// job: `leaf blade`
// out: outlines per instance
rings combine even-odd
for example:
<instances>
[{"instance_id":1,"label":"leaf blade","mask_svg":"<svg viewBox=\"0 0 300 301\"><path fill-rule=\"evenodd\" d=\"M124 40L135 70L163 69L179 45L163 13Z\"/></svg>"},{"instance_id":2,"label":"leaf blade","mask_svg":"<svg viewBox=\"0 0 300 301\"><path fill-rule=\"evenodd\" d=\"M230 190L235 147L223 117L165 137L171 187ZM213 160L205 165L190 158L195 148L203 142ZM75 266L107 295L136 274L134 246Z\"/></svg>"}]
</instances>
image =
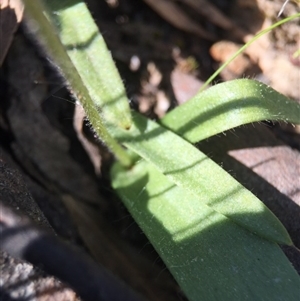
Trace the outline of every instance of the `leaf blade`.
<instances>
[{"instance_id":1,"label":"leaf blade","mask_svg":"<svg viewBox=\"0 0 300 301\"><path fill-rule=\"evenodd\" d=\"M99 72L104 79L109 72L109 79L99 84L105 87L106 92L104 99L114 96L114 93L108 94L117 87L112 85L111 81L115 78L118 89L118 93L124 90L113 63L105 45L96 27L84 3L76 0L54 1L48 1L47 3L53 10L51 14L40 0L34 1L24 0L25 8L25 13L31 22L27 22L39 39L45 51L56 63L60 72L65 76L68 83L71 87L71 92L80 102L84 108L88 118L97 134L104 143L111 149L114 154L126 167L132 163L124 150L113 138L109 133L107 129L108 125L124 128L130 127L131 121L131 117L127 100L123 97L109 105L102 102L101 94L95 93L96 86L99 86L97 79ZM86 52L86 47L81 48L78 52L82 60L77 60L76 57L71 59L69 55L74 50L73 43L78 49L78 35L72 26L75 24L68 19L79 17L82 12L84 19L79 18L75 23L86 25L84 39L88 39L91 34L95 33L97 38L100 42L93 45L92 50L103 54L102 60L108 62L105 66L110 69L106 70L92 68L90 71L93 81L87 86L89 82L89 77L85 76L89 71L88 66L83 66L86 61L92 62L91 55ZM60 24L59 16L63 18L66 12L68 21L72 24L64 24L63 28L59 27L55 28L52 17ZM62 45L62 39L67 39L63 42L70 42L72 47L67 50L68 45ZM69 38L65 31L71 30L73 33ZM72 16L72 9L75 7L77 13ZM61 35L56 34L61 30L65 34ZM60 14L61 9L64 13ZM105 122L105 118L109 119Z\"/></svg>"},{"instance_id":2,"label":"leaf blade","mask_svg":"<svg viewBox=\"0 0 300 301\"><path fill-rule=\"evenodd\" d=\"M131 117L129 105L124 86L112 58L111 54L108 50L106 44L95 23L84 1L72 0L55 0L46 2L51 12L49 15L56 25L58 35L78 73L79 73L84 84L88 90L94 104L103 118L103 120L111 126L118 126L125 129L131 127Z\"/></svg>"},{"instance_id":3,"label":"leaf blade","mask_svg":"<svg viewBox=\"0 0 300 301\"><path fill-rule=\"evenodd\" d=\"M112 135L127 147L135 152L143 158L154 165L174 183L197 197L200 206L204 204L233 220L234 222L256 234L272 241L290 245L292 243L286 230L270 210L249 191L246 189L218 165L197 149L192 145L172 132L140 115L136 112L133 116L134 123L129 131L115 131ZM251 211L253 214L245 219L244 213ZM173 149L171 149L164 147L167 145ZM216 190L216 182L218 186Z\"/></svg>"},{"instance_id":4,"label":"leaf blade","mask_svg":"<svg viewBox=\"0 0 300 301\"><path fill-rule=\"evenodd\" d=\"M167 114L160 121L161 124L183 137L192 143L194 143L232 128L248 123L265 120L280 120L293 123L300 124L300 105L269 87L263 84L253 80L243 79L239 79L214 86L198 94L193 98L184 104L176 108Z\"/></svg>"},{"instance_id":5,"label":"leaf blade","mask_svg":"<svg viewBox=\"0 0 300 301\"><path fill-rule=\"evenodd\" d=\"M200 207L197 198L174 184L170 181L150 163L141 160L130 170L124 169L117 164L112 169L113 186L116 190L130 212L150 240L185 293L189 300L246 300L250 301L265 300L289 300L297 301L300 290L300 280L297 274L277 245L262 239L241 228L222 215L204 205Z\"/></svg>"}]
</instances>

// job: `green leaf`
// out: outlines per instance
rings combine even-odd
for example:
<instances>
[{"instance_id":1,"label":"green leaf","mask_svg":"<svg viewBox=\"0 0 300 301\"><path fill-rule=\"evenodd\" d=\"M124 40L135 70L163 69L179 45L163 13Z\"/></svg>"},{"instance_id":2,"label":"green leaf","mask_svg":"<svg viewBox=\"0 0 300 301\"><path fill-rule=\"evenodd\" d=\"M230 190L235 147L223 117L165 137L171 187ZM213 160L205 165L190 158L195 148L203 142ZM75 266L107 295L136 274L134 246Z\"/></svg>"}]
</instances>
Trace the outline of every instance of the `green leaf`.
<instances>
[{"instance_id":1,"label":"green leaf","mask_svg":"<svg viewBox=\"0 0 300 301\"><path fill-rule=\"evenodd\" d=\"M123 83L113 61L112 57L106 46L105 42L96 25L84 1L72 0L54 0L46 2L51 12L50 16L56 26L59 37L67 52L73 64L77 70L95 105L106 123L126 129L131 126L131 116L128 101Z\"/></svg>"},{"instance_id":2,"label":"green leaf","mask_svg":"<svg viewBox=\"0 0 300 301\"><path fill-rule=\"evenodd\" d=\"M113 186L116 190L130 212L154 246L190 301L209 300L238 301L242 300L249 301L295 301L299 300L300 290L300 282L299 277L277 245L261 238L243 229L227 218L203 204L200 198L175 185L152 165L141 159L133 168L127 170L116 164L112 170ZM244 211L240 217L245 220L251 220L253 216L257 215L260 221L263 217L260 213Z\"/></svg>"},{"instance_id":3,"label":"green leaf","mask_svg":"<svg viewBox=\"0 0 300 301\"><path fill-rule=\"evenodd\" d=\"M295 14L280 20L264 29L259 32L249 40L246 37L247 42L230 57L214 72L204 84L201 88L200 91L202 91L220 74L222 70L224 70L234 59L248 48L254 42L272 30L282 25L295 19L300 17L300 13Z\"/></svg>"},{"instance_id":4,"label":"green leaf","mask_svg":"<svg viewBox=\"0 0 300 301\"><path fill-rule=\"evenodd\" d=\"M110 54L86 6L83 2L74 0L47 1L48 8L40 1L24 0L26 17L31 21L28 24L39 38L45 50L55 62L58 68L66 78L67 82L71 87L72 93L80 102L83 106L89 120L93 126L93 128L103 142L109 147L120 162L125 166L129 166L131 162L121 146L110 136L107 130L107 126L118 127L125 129L131 127L131 116L128 103L120 77L113 62ZM56 27L52 24L55 19Z\"/></svg>"},{"instance_id":5,"label":"green leaf","mask_svg":"<svg viewBox=\"0 0 300 301\"><path fill-rule=\"evenodd\" d=\"M193 143L200 141L206 138L240 125L263 120L280 120L293 123L300 124L300 105L274 90L266 85L253 80L242 79L222 83L212 87L205 91L198 94L192 99L168 113L165 117L160 120L161 124Z\"/></svg>"},{"instance_id":6,"label":"green leaf","mask_svg":"<svg viewBox=\"0 0 300 301\"><path fill-rule=\"evenodd\" d=\"M224 215L239 225L262 237L278 243L288 244L292 243L286 230L274 215L251 192L247 190L224 170L196 148L186 141L172 132L140 115L137 112L133 117L134 122L130 130L124 131L116 129L112 134L117 140L149 162L153 164L175 184L191 193L197 200L199 208L206 204L216 211Z\"/></svg>"}]
</instances>

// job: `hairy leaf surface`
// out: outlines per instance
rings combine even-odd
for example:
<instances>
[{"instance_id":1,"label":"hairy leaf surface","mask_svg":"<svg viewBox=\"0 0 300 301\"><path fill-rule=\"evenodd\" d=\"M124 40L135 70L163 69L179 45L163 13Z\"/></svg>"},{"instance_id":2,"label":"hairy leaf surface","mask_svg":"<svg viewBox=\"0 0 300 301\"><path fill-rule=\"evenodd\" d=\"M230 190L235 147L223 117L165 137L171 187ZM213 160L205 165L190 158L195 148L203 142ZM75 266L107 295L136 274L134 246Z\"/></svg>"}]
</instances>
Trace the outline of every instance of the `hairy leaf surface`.
<instances>
[{"instance_id":1,"label":"hairy leaf surface","mask_svg":"<svg viewBox=\"0 0 300 301\"><path fill-rule=\"evenodd\" d=\"M239 225L262 237L278 243L291 244L289 236L285 229L269 209L249 191L245 188L218 165L192 145L180 137L156 123L136 113L133 118L134 122L129 131L115 130L112 135L130 149L152 164L165 175L175 184L191 193L196 198L199 203L199 207L206 204L216 211L224 215Z\"/></svg>"},{"instance_id":2,"label":"hairy leaf surface","mask_svg":"<svg viewBox=\"0 0 300 301\"><path fill-rule=\"evenodd\" d=\"M196 196L177 186L159 171L151 163L141 160L129 171L116 164L112 170L113 186L116 190L130 212L154 246L190 301L211 300L238 301L242 300L253 301L297 301L300 293L300 281L297 274L281 250L276 244L263 239L240 227L231 220L202 203ZM251 212L242 213L245 220L257 213Z\"/></svg>"},{"instance_id":3,"label":"hairy leaf surface","mask_svg":"<svg viewBox=\"0 0 300 301\"><path fill-rule=\"evenodd\" d=\"M237 126L253 122L265 120L279 120L293 123L300 124L300 105L262 83L252 80L244 79L240 79L218 84L198 94L193 98L170 112L160 120L161 124L193 143L194 143Z\"/></svg>"}]
</instances>

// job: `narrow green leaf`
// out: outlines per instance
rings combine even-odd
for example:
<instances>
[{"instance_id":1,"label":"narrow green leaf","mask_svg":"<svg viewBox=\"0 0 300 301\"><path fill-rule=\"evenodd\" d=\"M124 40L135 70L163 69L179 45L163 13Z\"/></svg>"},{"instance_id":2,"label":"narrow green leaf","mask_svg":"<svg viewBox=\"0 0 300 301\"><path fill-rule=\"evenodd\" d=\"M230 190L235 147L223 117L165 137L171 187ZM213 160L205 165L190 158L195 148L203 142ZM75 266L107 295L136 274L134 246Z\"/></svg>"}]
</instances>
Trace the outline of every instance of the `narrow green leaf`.
<instances>
[{"instance_id":1,"label":"narrow green leaf","mask_svg":"<svg viewBox=\"0 0 300 301\"><path fill-rule=\"evenodd\" d=\"M185 189L193 195L197 199L199 208L205 204L222 214L241 226L262 237L278 243L288 244L292 244L288 234L285 229L279 221L251 192L247 190L224 170L196 148L186 141L172 132L140 115L136 113L133 117L134 123L129 131L116 130L111 134L126 146L154 165L175 184Z\"/></svg>"},{"instance_id":2,"label":"narrow green leaf","mask_svg":"<svg viewBox=\"0 0 300 301\"><path fill-rule=\"evenodd\" d=\"M300 105L274 90L266 85L253 80L242 79L222 83L212 87L205 91L198 94L192 99L168 113L165 117L160 120L161 124L193 143L200 141L206 138L243 124L264 120L280 120L293 123L300 124Z\"/></svg>"},{"instance_id":3,"label":"narrow green leaf","mask_svg":"<svg viewBox=\"0 0 300 301\"><path fill-rule=\"evenodd\" d=\"M238 56L252 44L252 43L272 30L283 24L300 17L300 13L299 13L292 15L281 20L273 24L259 32L237 51L211 75L201 88L199 92L204 90L221 72L227 66Z\"/></svg>"},{"instance_id":4,"label":"narrow green leaf","mask_svg":"<svg viewBox=\"0 0 300 301\"><path fill-rule=\"evenodd\" d=\"M190 301L197 301L201 300L210 301L218 300L229 301L288 301L298 301L300 293L300 282L299 277L277 245L261 238L243 229L224 216L204 205L198 197L175 185L170 181L150 163L141 160L130 170L123 169L118 163L113 167L112 172L113 186L116 190L130 212L154 246ZM263 217L260 213L244 211L240 217L245 220L252 220L254 214L258 216L260 221Z\"/></svg>"},{"instance_id":5,"label":"narrow green leaf","mask_svg":"<svg viewBox=\"0 0 300 301\"><path fill-rule=\"evenodd\" d=\"M54 6L59 4L62 11L67 13L66 19L69 20L74 17L73 23L77 23L79 32L74 28L74 24L62 23L58 27L64 34L59 37L56 33L56 29L53 25L48 14L48 18L46 18L46 7L39 1L24 0L26 17L30 20L30 25L40 39L46 51L55 62L71 87L74 95L82 104L89 119L95 131L103 142L109 147L117 158L123 165L127 166L131 165L131 161L124 150L109 134L107 130L107 124L118 126L125 129L131 126L131 117L128 104L123 87L109 53L84 4L77 1L48 1L47 3ZM59 15L66 16L58 11L52 13L59 19ZM65 32L70 29L72 36L67 40L68 33ZM62 44L60 38L65 39L65 48ZM108 118L106 124L104 124L104 118ZM78 40L79 35L83 40ZM101 55L101 60L96 58ZM103 92L103 98L99 92ZM87 40L89 36L92 40ZM73 11L74 15L70 16ZM81 11L82 15L77 11ZM80 35L81 32L85 34Z\"/></svg>"},{"instance_id":6,"label":"narrow green leaf","mask_svg":"<svg viewBox=\"0 0 300 301\"><path fill-rule=\"evenodd\" d=\"M105 42L96 25L84 1L72 0L53 0L46 2L51 12L50 16L56 25L58 34L72 62L80 75L82 80L88 91L96 107L106 123L126 129L131 126L131 116L128 101L123 83L113 61L112 57L106 46Z\"/></svg>"}]
</instances>

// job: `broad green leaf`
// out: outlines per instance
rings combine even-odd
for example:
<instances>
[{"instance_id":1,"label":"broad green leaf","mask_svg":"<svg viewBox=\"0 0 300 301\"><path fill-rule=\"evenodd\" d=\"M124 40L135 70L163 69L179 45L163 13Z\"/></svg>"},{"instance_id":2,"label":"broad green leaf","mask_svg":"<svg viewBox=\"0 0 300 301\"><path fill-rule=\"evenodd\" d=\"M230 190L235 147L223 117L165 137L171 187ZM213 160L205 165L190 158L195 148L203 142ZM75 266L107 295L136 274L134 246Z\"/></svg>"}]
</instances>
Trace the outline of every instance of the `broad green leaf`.
<instances>
[{"instance_id":1,"label":"broad green leaf","mask_svg":"<svg viewBox=\"0 0 300 301\"><path fill-rule=\"evenodd\" d=\"M201 196L196 196L177 186L159 171L151 163L141 160L130 170L123 169L118 163L113 167L112 172L113 186L116 190L130 212L152 243L190 301L213 301L218 300L227 301L288 301L298 301L300 294L300 280L298 275L277 245L261 238L243 229L229 219L213 210L202 203ZM243 220L252 220L253 216L257 215L259 221L264 217L258 212L246 211L240 214Z\"/></svg>"},{"instance_id":2,"label":"broad green leaf","mask_svg":"<svg viewBox=\"0 0 300 301\"><path fill-rule=\"evenodd\" d=\"M288 234L285 229L274 215L251 192L247 190L224 170L196 148L186 141L172 132L140 115L137 113L133 115L134 122L130 130L126 131L115 129L112 135L119 141L124 143L124 145L154 165L175 184L191 193L197 200L199 208L206 204L216 211L224 215L239 225L262 237L278 243L288 244L292 244Z\"/></svg>"},{"instance_id":3,"label":"broad green leaf","mask_svg":"<svg viewBox=\"0 0 300 301\"><path fill-rule=\"evenodd\" d=\"M160 120L161 124L193 143L240 125L263 120L280 120L293 123L300 124L300 105L274 90L266 85L253 80L242 79L222 83L212 87L205 91L198 94L192 99L168 113L165 117Z\"/></svg>"}]
</instances>

